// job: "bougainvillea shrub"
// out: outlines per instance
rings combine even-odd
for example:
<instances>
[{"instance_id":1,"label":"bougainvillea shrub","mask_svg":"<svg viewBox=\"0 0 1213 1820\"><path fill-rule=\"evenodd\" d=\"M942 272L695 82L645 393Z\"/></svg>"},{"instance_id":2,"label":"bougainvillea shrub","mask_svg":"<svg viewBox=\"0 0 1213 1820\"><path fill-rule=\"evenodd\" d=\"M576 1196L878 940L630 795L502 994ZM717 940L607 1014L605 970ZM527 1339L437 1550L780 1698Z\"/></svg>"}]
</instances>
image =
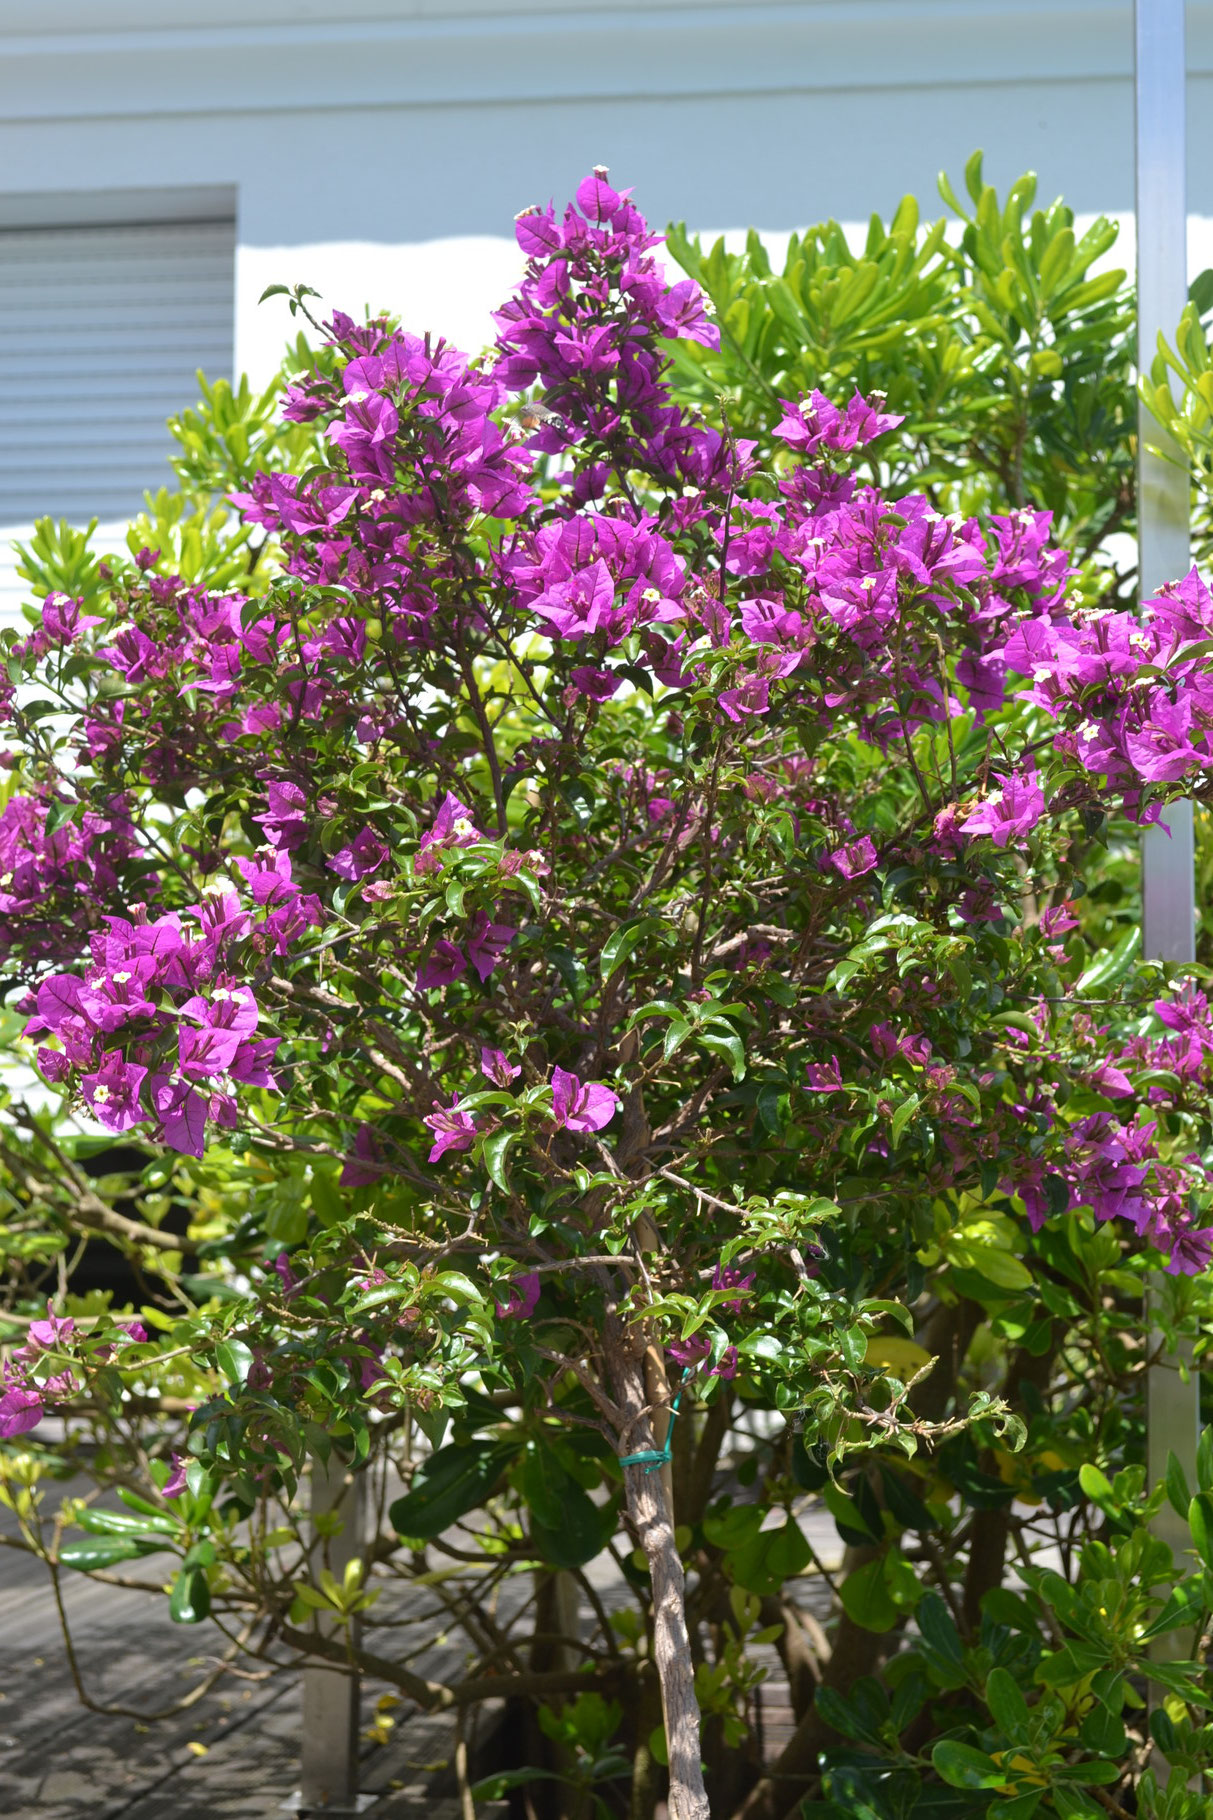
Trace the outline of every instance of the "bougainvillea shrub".
<instances>
[{"instance_id":1,"label":"bougainvillea shrub","mask_svg":"<svg viewBox=\"0 0 1213 1820\"><path fill-rule=\"evenodd\" d=\"M1132 933L1105 947L1107 851L1204 786L1213 760L1213 600L1195 572L1135 611L1108 602L1094 560L1057 545L1046 509L955 510L939 487L891 485L903 416L881 398L813 388L782 398L762 440L670 390L669 347L718 348L698 285L666 279L637 206L596 170L566 210L527 209L516 223L527 272L482 360L386 321L315 323L320 350L295 360L280 412L219 390L181 428L182 464L203 494L224 483L239 522L157 508L162 539L105 568L47 532L29 567L60 578L8 655L9 793L0 820L4 969L42 1105L12 1099L6 1122L14 1317L0 1413L21 1537L52 1564L97 1572L166 1549L173 1616L224 1623L232 1659L278 1646L350 1658L429 1709L513 1697L532 1715L533 1756L507 1782L539 1811L709 1812L747 1815L992 1813L1192 1812L1181 1784L1207 1760L1207 1681L1196 1646L1160 1667L1154 1739L1182 1770L1165 1793L1146 1775L1143 1681L1152 1636L1204 1634L1213 1595L1145 1526L1167 1494L1213 1567L1213 1456L1153 1491L1137 1465L1145 1273L1164 1278L1154 1318L1167 1344L1202 1315L1213 1234L1208 1158L1213 1019L1200 972L1137 964ZM364 1572L312 1581L296 1495L308 1456L333 1454L386 1492ZM434 1682L375 1623L373 1580L433 1586L435 1562L462 1575L467 1675ZM122 1320L96 1301L35 1307L38 1276L66 1230L106 1234L159 1288ZM38 1489L37 1429L49 1412L99 1445L93 1468L127 1508L70 1507L86 1534L64 1541ZM779 1761L764 1765L748 1718L770 1647L780 1650L799 1723ZM93 1183L54 1106L148 1156ZM816 1559L796 1513L823 1498L848 1549L840 1575ZM829 1636L796 1598L815 1574L838 1595ZM526 1573L535 1597L499 1626L495 1587ZM621 1598L609 1611L585 1569L610 1557ZM346 1639L309 1629L317 1610L347 1621Z\"/></svg>"}]
</instances>

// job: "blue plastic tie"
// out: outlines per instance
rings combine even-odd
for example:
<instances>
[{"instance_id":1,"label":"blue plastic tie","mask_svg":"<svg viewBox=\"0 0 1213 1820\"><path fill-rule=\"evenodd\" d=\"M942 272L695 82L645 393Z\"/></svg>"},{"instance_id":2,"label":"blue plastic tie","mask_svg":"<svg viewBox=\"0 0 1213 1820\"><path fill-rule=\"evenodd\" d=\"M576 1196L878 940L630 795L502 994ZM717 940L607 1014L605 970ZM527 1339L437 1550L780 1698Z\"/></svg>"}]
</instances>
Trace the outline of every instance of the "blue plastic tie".
<instances>
[{"instance_id":1,"label":"blue plastic tie","mask_svg":"<svg viewBox=\"0 0 1213 1820\"><path fill-rule=\"evenodd\" d=\"M670 1407L670 1414L664 1446L660 1451L652 1450L643 1451L620 1458L620 1465L624 1467L643 1465L647 1474L657 1470L670 1461L673 1425L678 1411L682 1390L681 1384Z\"/></svg>"}]
</instances>

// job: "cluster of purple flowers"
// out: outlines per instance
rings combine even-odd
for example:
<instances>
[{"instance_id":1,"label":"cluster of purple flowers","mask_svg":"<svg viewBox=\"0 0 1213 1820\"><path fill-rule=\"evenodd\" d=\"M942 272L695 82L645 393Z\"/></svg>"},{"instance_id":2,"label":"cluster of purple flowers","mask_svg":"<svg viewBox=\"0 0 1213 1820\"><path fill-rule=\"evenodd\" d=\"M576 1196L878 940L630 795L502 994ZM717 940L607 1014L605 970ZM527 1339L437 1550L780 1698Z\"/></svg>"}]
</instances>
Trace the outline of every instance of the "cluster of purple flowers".
<instances>
[{"instance_id":1,"label":"cluster of purple flowers","mask_svg":"<svg viewBox=\"0 0 1213 1820\"><path fill-rule=\"evenodd\" d=\"M72 806L31 795L15 795L0 812L0 955L14 954L35 965L60 964L73 960L86 933L97 925L100 903L113 900L122 866L138 851L139 844L129 814L117 798L106 815L87 808L76 818L66 818L53 825L52 810Z\"/></svg>"},{"instance_id":2,"label":"cluster of purple flowers","mask_svg":"<svg viewBox=\"0 0 1213 1820\"><path fill-rule=\"evenodd\" d=\"M76 1345L79 1336L76 1322L70 1317L57 1317L48 1303L46 1318L30 1322L25 1343L12 1351L5 1367L0 1367L0 1440L12 1439L35 1428L49 1408L79 1391L77 1372L86 1368ZM119 1323L119 1339L92 1351L92 1361L98 1365L107 1363L117 1347L133 1343L147 1343L148 1333L138 1320Z\"/></svg>"},{"instance_id":3,"label":"cluster of purple flowers","mask_svg":"<svg viewBox=\"0 0 1213 1820\"><path fill-rule=\"evenodd\" d=\"M549 637L574 645L581 660L571 672L569 694L605 699L618 687L617 674L601 669L601 657L635 634L627 655L669 689L710 683L721 715L735 723L771 713L778 685L784 701L807 696L826 718L848 717L884 749L924 720L940 721L965 707L941 673L937 619L947 616L963 648L957 675L975 711L987 714L1003 702L1007 664L1000 647L1007 617L1021 617L1025 602L1045 613L1062 599L1070 571L1065 554L1048 546L1048 513L1025 513L980 524L943 517L923 495L890 502L847 472L843 461L902 421L857 395L841 407L815 392L809 400L787 401L775 433L798 460L779 480L779 503L749 497L744 484L754 472L753 443L726 443L692 422L669 397L653 332L715 343L715 333L679 285L664 293L649 253L655 242L633 204L595 173L560 223L551 209L522 215L517 234L531 266L515 300L499 314L498 373L512 389L541 387L547 408L527 446L550 460L568 459L558 520L512 538L499 559L518 604L530 610ZM736 613L723 605L712 577L691 574L669 539L697 529L708 535L737 591ZM678 495L663 501L660 519L619 478L637 472ZM616 461L579 466L578 449L586 441L612 452ZM702 655L724 649L733 660L725 670L704 666ZM732 482L727 511L710 487L726 477ZM617 483L599 512L589 509Z\"/></svg>"},{"instance_id":4,"label":"cluster of purple flowers","mask_svg":"<svg viewBox=\"0 0 1213 1820\"><path fill-rule=\"evenodd\" d=\"M598 1132L610 1122L620 1106L617 1094L602 1083L582 1082L577 1075L556 1065L551 1076L552 1102L547 1122L555 1129L584 1134ZM423 1121L435 1138L428 1159L436 1162L449 1150L469 1150L477 1137L488 1134L493 1124L478 1124L472 1113L461 1109L457 1100L445 1108L437 1103ZM484 1050L482 1058L482 1072L500 1086L507 1087L520 1071L498 1050Z\"/></svg>"},{"instance_id":5,"label":"cluster of purple flowers","mask_svg":"<svg viewBox=\"0 0 1213 1820\"><path fill-rule=\"evenodd\" d=\"M232 495L247 521L263 525L283 541L288 571L304 583L340 586L354 605L384 618L390 645L427 642L427 627L443 601L467 582L456 563L437 561L429 531L485 514L500 520L518 519L534 506L529 453L502 430L494 415L507 395L502 378L475 367L448 345L372 325L361 329L339 314L331 325L334 341L353 353L338 383L316 376L293 387L287 414L330 417L327 434L341 471L305 483L290 475L260 475L249 493ZM367 621L347 612L292 647L298 699L306 716L332 712L342 670L356 669L367 655ZM259 662L275 662L288 629L271 621L257 631Z\"/></svg>"},{"instance_id":6,"label":"cluster of purple flowers","mask_svg":"<svg viewBox=\"0 0 1213 1820\"><path fill-rule=\"evenodd\" d=\"M729 465L724 438L690 422L671 402L664 381L659 337L686 339L716 348L720 337L705 315L703 293L689 280L669 286L651 251L659 242L626 192L616 192L601 169L583 181L560 221L552 206L525 211L516 222L516 237L530 264L514 297L497 314L499 357L494 374L512 393L543 387L543 413L528 446L538 453L558 456L588 441L611 456L581 465L571 486L569 504L575 508L603 495L613 471L626 466L687 486L704 486Z\"/></svg>"},{"instance_id":7,"label":"cluster of purple flowers","mask_svg":"<svg viewBox=\"0 0 1213 1820\"><path fill-rule=\"evenodd\" d=\"M106 915L103 929L90 937L92 966L82 974L53 974L42 981L32 999L26 1035L52 1035L59 1047L40 1046L38 1064L48 1081L74 1083L91 1113L107 1129L119 1133L152 1119L156 1137L180 1152L201 1157L207 1121L232 1129L237 1120L236 1086L273 1087L270 1065L280 1039L257 1036L259 1011L240 946L253 936L279 947L318 918L301 905L297 887L292 897L257 918L230 890L210 897L187 913L198 925L192 929L177 912L149 919L144 907L130 919ZM268 907L272 894L290 891L289 873L244 862L254 901Z\"/></svg>"},{"instance_id":8,"label":"cluster of purple flowers","mask_svg":"<svg viewBox=\"0 0 1213 1820\"><path fill-rule=\"evenodd\" d=\"M1213 635L1213 599L1195 570L1145 604L1145 621L1128 612L1066 613L1055 608L1016 626L1000 648L1005 667L1031 680L1026 693L1059 727L1053 744L1093 779L1102 780L1119 795L1125 811L1144 824L1158 819L1158 805L1147 800L1151 787L1198 777L1213 768L1213 681L1208 674L1206 641ZM1007 780L1005 794L1020 780Z\"/></svg>"}]
</instances>

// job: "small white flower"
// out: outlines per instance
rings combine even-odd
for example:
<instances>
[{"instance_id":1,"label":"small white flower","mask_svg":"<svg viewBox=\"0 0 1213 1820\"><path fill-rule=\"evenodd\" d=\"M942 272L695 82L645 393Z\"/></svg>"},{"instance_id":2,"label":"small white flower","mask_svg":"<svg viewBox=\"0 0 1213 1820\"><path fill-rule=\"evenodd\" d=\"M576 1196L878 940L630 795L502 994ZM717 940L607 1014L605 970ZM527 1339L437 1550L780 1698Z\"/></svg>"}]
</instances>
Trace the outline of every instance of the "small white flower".
<instances>
[{"instance_id":1,"label":"small white flower","mask_svg":"<svg viewBox=\"0 0 1213 1820\"><path fill-rule=\"evenodd\" d=\"M93 1099L95 1103L107 1103L111 1097L109 1088L102 1084L94 1088Z\"/></svg>"}]
</instances>

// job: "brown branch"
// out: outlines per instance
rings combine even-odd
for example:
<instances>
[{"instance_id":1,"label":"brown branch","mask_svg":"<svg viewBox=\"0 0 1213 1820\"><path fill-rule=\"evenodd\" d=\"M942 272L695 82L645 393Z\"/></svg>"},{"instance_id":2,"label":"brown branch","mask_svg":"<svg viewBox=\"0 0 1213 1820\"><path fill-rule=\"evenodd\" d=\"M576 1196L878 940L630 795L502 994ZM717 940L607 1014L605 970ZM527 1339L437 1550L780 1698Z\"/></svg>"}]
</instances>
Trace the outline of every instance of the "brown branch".
<instances>
[{"instance_id":1,"label":"brown branch","mask_svg":"<svg viewBox=\"0 0 1213 1820\"><path fill-rule=\"evenodd\" d=\"M520 1697L540 1698L608 1687L621 1679L625 1665L607 1662L588 1670L476 1676L456 1686L425 1680L400 1665L358 1647L351 1653L339 1638L314 1636L282 1623L277 1632L283 1641L303 1655L319 1656L350 1673L361 1672L400 1688L424 1710L435 1712L470 1706L489 1699Z\"/></svg>"},{"instance_id":2,"label":"brown branch","mask_svg":"<svg viewBox=\"0 0 1213 1820\"><path fill-rule=\"evenodd\" d=\"M147 1245L163 1251L193 1253L194 1245L185 1237L163 1232L119 1213L98 1196L77 1166L31 1118L27 1126L50 1150L64 1172L73 1203L71 1213L86 1227L132 1243ZM0 1140L0 1154L33 1198L54 1205L57 1199L54 1189L35 1175L21 1154Z\"/></svg>"}]
</instances>

